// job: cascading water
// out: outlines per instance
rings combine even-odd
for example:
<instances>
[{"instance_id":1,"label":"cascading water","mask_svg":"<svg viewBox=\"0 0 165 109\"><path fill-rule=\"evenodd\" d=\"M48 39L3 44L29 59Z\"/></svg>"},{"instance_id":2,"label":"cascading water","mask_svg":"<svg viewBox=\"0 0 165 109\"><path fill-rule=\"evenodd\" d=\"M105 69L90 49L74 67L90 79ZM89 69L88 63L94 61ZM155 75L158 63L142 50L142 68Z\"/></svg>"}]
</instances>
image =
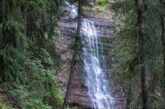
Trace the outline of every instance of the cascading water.
<instances>
[{"instance_id":1,"label":"cascading water","mask_svg":"<svg viewBox=\"0 0 165 109\"><path fill-rule=\"evenodd\" d=\"M84 69L86 73L86 75L85 80L88 91L88 95L90 99L93 104L93 108L96 109L115 109L115 101L111 94L110 95L109 87L109 83L106 72L102 71L104 70L101 66L101 61L100 63L101 56L100 52L99 52L102 47L98 46L98 42L101 43L98 36L97 37L97 32L95 27L94 22L85 19L82 20L81 31L81 38L84 45L83 50L83 55ZM77 16L77 7L68 3L66 3L69 9L71 18Z\"/></svg>"},{"instance_id":2,"label":"cascading water","mask_svg":"<svg viewBox=\"0 0 165 109\"><path fill-rule=\"evenodd\" d=\"M97 32L93 22L88 20L84 19L82 23L82 25L81 30L83 39L85 44L83 48L83 57L84 67L86 74L86 79L85 77L86 84L88 88L88 94L93 104L93 108L96 109L115 109L115 101L109 91L109 82L106 74L101 67L100 58L99 46L98 45L99 39L97 36Z\"/></svg>"}]
</instances>

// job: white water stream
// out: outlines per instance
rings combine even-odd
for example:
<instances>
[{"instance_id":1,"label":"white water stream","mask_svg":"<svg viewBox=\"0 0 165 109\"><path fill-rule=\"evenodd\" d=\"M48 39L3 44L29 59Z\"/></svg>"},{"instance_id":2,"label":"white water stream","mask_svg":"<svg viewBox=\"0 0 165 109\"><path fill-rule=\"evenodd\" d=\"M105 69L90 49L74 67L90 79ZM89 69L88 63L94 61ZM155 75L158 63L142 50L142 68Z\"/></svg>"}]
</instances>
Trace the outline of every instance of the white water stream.
<instances>
[{"instance_id":1,"label":"white water stream","mask_svg":"<svg viewBox=\"0 0 165 109\"><path fill-rule=\"evenodd\" d=\"M85 45L83 49L83 54L84 68L86 73L86 77L85 79L88 90L88 94L93 104L93 108L96 109L115 109L115 101L111 94L110 94L108 77L107 76L106 71L105 73L101 67L100 56L101 58L99 50L100 51L101 51L98 45L99 39L97 36L97 32L95 26L94 27L94 22L84 19L82 23L82 28L81 26L82 32L82 36L85 43Z\"/></svg>"},{"instance_id":2,"label":"white water stream","mask_svg":"<svg viewBox=\"0 0 165 109\"><path fill-rule=\"evenodd\" d=\"M84 69L86 74L85 81L88 91L88 95L90 99L93 104L92 105L94 109L115 109L115 100L112 96L110 92L110 90L108 78L106 72L103 71L105 70L101 67L101 63L100 61L101 57L101 53L98 51L102 51L102 47L98 46L98 42L101 43L98 36L97 37L97 32L93 21L90 21L86 19L84 19L82 20L81 31L81 35L82 43L84 44L83 51L83 55ZM70 16L74 18L77 16L77 7L68 3L67 4L70 12ZM105 64L104 62L103 65Z\"/></svg>"}]
</instances>

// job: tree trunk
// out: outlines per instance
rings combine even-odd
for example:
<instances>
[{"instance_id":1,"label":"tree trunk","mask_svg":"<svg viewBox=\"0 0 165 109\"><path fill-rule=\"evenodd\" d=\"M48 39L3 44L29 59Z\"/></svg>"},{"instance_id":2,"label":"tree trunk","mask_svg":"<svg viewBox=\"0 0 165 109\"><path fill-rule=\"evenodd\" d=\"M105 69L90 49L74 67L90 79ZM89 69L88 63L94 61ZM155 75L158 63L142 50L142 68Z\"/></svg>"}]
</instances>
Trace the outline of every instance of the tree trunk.
<instances>
[{"instance_id":1,"label":"tree trunk","mask_svg":"<svg viewBox=\"0 0 165 109\"><path fill-rule=\"evenodd\" d=\"M4 69L5 68L3 56L1 54L0 57L0 83L3 83L5 81L6 77Z\"/></svg>"},{"instance_id":2,"label":"tree trunk","mask_svg":"<svg viewBox=\"0 0 165 109\"><path fill-rule=\"evenodd\" d=\"M143 107L143 109L149 109L148 104L148 94L147 90L148 92L147 78L145 66L145 55L144 46L144 42L143 27L144 23L143 22L143 9L142 11L143 7L142 9L143 5L143 0L135 0L137 11L137 34L139 41L139 47L140 61L141 69L140 67L141 71L141 78L142 90L141 88L142 93Z\"/></svg>"},{"instance_id":3,"label":"tree trunk","mask_svg":"<svg viewBox=\"0 0 165 109\"><path fill-rule=\"evenodd\" d=\"M35 13L34 11L27 11L27 15L26 28L26 33L27 37L28 37L33 41L34 40L34 36L33 35L36 29L35 24L35 16L36 18Z\"/></svg>"},{"instance_id":4,"label":"tree trunk","mask_svg":"<svg viewBox=\"0 0 165 109\"><path fill-rule=\"evenodd\" d=\"M6 78L5 72L5 68L4 57L1 53L0 55L0 84L4 82ZM5 16L5 0L1 0L0 3L1 8L0 13L0 24L2 24ZM0 44L0 52L1 50L2 49L4 48L4 44L2 39L4 38L2 37L1 41L0 42L3 42L1 43Z\"/></svg>"},{"instance_id":5,"label":"tree trunk","mask_svg":"<svg viewBox=\"0 0 165 109\"><path fill-rule=\"evenodd\" d=\"M129 88L127 94L128 92L126 100L126 109L130 109L131 96L130 98L131 94L132 96L132 92L131 88ZM129 96L129 94L130 94L130 95Z\"/></svg>"},{"instance_id":6,"label":"tree trunk","mask_svg":"<svg viewBox=\"0 0 165 109\"><path fill-rule=\"evenodd\" d=\"M163 68L164 70L163 75L164 75L162 83L162 89L163 97L165 97L165 88L164 84L165 80L165 16L163 12L160 17L161 17L161 21L162 33L162 38L161 36L162 41L162 45L163 59L163 63L164 61ZM160 1L160 3L164 4L165 3L165 1L161 0ZM164 6L165 6L165 5L164 5Z\"/></svg>"},{"instance_id":7,"label":"tree trunk","mask_svg":"<svg viewBox=\"0 0 165 109\"><path fill-rule=\"evenodd\" d=\"M0 0L0 8L1 6L0 10L1 8L0 13L0 25L2 22L3 15L2 12L2 3L4 3Z\"/></svg>"},{"instance_id":8,"label":"tree trunk","mask_svg":"<svg viewBox=\"0 0 165 109\"><path fill-rule=\"evenodd\" d=\"M132 87L133 83L132 78L133 66L131 63L129 66L129 74L128 79L129 77L129 83L127 85L128 89L127 87L127 93L126 91L127 95L126 104L126 109L131 109L130 104L131 104L132 96Z\"/></svg>"},{"instance_id":9,"label":"tree trunk","mask_svg":"<svg viewBox=\"0 0 165 109\"><path fill-rule=\"evenodd\" d=\"M78 43L80 38L80 34L81 20L81 0L79 0L79 4L78 15L78 19L77 32L75 37L74 48L75 50L73 55L72 58L70 70L69 81L68 82L65 98L64 97L64 102L62 108L62 109L66 109L65 108L68 102L70 94L71 94L72 82L74 78L74 74L76 62L76 59L78 52L80 44Z\"/></svg>"},{"instance_id":10,"label":"tree trunk","mask_svg":"<svg viewBox=\"0 0 165 109\"><path fill-rule=\"evenodd\" d=\"M60 3L59 0L55 0L55 4L58 11Z\"/></svg>"},{"instance_id":11,"label":"tree trunk","mask_svg":"<svg viewBox=\"0 0 165 109\"><path fill-rule=\"evenodd\" d=\"M164 63L163 68L164 70L163 74L164 72L164 77L162 82L163 84L165 81L165 16L162 15L161 18L162 34L162 40L163 54L163 59ZM164 83L162 88L163 96L164 98L165 96L165 91L164 93L165 89Z\"/></svg>"}]
</instances>

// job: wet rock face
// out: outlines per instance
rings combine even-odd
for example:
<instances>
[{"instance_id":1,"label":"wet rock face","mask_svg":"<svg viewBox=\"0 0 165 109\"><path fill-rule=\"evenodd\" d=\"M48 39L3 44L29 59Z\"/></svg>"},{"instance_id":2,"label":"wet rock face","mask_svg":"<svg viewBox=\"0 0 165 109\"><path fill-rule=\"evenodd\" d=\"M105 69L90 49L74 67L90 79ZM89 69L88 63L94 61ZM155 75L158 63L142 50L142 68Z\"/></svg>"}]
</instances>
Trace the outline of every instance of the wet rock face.
<instances>
[{"instance_id":1,"label":"wet rock face","mask_svg":"<svg viewBox=\"0 0 165 109\"><path fill-rule=\"evenodd\" d=\"M63 66L64 67L60 73L58 75L58 81L60 88L61 86L63 96L65 96L67 85L69 77L69 73L71 61L73 53L73 49L72 48L74 40L74 38L76 34L77 20L75 19L73 19L68 16L67 17L63 17L59 22L58 24L61 32L61 38L59 44L58 43L59 49L59 54L61 54L61 66ZM75 67L75 73L73 82L72 86L71 95L69 99L69 105L72 106L77 106L82 108L80 109L90 109L92 104L87 96L87 89L84 83L84 76L85 78L83 71L82 64L81 66L80 58L78 58L77 61L77 63Z\"/></svg>"},{"instance_id":2,"label":"wet rock face","mask_svg":"<svg viewBox=\"0 0 165 109\"><path fill-rule=\"evenodd\" d=\"M66 26L61 23L60 22L60 26L61 34L62 34L61 39L59 43L59 51L61 55L61 66L62 67L60 74L59 72L57 76L58 80L58 83L62 91L63 96L65 96L67 85L69 78L70 69L71 61L73 53L72 47L73 45L73 41L75 34L75 32L73 28L71 27L73 26L69 27L68 26L67 24ZM91 104L89 98L87 96L87 91L84 80L84 75L82 66L79 57L77 60L77 63L75 67L75 72L74 79L72 85L71 95L69 99L69 105L72 106L77 106L82 108L80 109L89 109L91 108Z\"/></svg>"},{"instance_id":3,"label":"wet rock face","mask_svg":"<svg viewBox=\"0 0 165 109\"><path fill-rule=\"evenodd\" d=\"M98 36L101 37L103 37L114 38L115 34L113 33L115 33L114 28L114 23L110 16L103 15L98 13L90 12L91 11L87 12L86 12L83 14L84 18L88 19L92 21L94 21ZM111 14L110 12L109 14Z\"/></svg>"},{"instance_id":4,"label":"wet rock face","mask_svg":"<svg viewBox=\"0 0 165 109\"><path fill-rule=\"evenodd\" d=\"M63 95L65 95L69 76L69 72L71 61L72 56L73 52L72 48L74 39L75 34L76 36L77 18L72 18L67 15L62 18L61 19L58 23L61 33L61 38L59 44L58 43L59 50L58 50L61 55L61 65L62 69L60 73L58 75L58 82L60 87L61 87ZM87 88L86 88L84 80L85 74L83 70L82 62L80 60L80 55L77 60L77 62L75 70L75 74L72 87L71 95L69 99L69 105L72 106L77 106L82 108L80 109L92 109L90 100L87 95ZM105 45L107 48L106 50L109 51L107 49L110 49L109 45L106 43L109 43L108 39L109 40L110 40L115 37L114 36L113 21L109 18L107 18L97 13L91 12L87 12L83 13L83 18L91 20L95 22L96 30L97 28L98 37L102 37L103 41L102 43L104 43L105 40Z\"/></svg>"},{"instance_id":5,"label":"wet rock face","mask_svg":"<svg viewBox=\"0 0 165 109\"><path fill-rule=\"evenodd\" d=\"M114 28L114 21L113 23L112 19L108 18L106 18L100 14L92 12L86 12L84 13L83 14L83 19L87 19L93 21L94 21L95 26L97 31L98 36L101 37L105 37L114 38L115 34L113 33L115 33ZM74 34L75 34L77 25L77 21L76 17L75 19L70 18L72 17L66 16L68 17L63 18L59 24L62 30L63 29L64 29L70 33L70 32Z\"/></svg>"},{"instance_id":6,"label":"wet rock face","mask_svg":"<svg viewBox=\"0 0 165 109\"><path fill-rule=\"evenodd\" d=\"M92 104L87 96L87 90L84 84L84 73L76 72L74 77L75 77L73 81L72 89L71 94L69 101L69 105L72 106L77 106L82 108L80 109L91 109L91 104ZM67 73L63 74L61 72L58 76L58 81L60 84L60 86L63 92L63 96L65 94L68 80L69 75Z\"/></svg>"}]
</instances>

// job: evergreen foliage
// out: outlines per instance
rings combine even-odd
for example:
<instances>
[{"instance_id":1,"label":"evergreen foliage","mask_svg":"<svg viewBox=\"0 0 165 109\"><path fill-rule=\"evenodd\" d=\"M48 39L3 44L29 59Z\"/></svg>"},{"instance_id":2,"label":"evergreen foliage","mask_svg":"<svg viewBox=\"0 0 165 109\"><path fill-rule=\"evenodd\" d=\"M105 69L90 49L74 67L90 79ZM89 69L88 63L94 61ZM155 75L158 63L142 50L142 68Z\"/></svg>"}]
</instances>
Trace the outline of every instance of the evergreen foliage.
<instances>
[{"instance_id":1,"label":"evergreen foliage","mask_svg":"<svg viewBox=\"0 0 165 109\"><path fill-rule=\"evenodd\" d=\"M125 91L125 95L129 101L129 105L128 103L130 109L137 109L141 108L142 104L140 103L142 99L136 99L140 97L141 93L138 89L140 88L140 66L139 61L140 54L139 56L138 38L136 35L137 31L136 24L136 14L135 1L133 0L115 0L113 7L116 12L117 17L116 18L117 23L116 24L118 33L117 37L113 43L116 47L112 50L113 54L110 56L114 56L116 60L116 62L113 66L111 70L112 74L111 75L116 79L117 83L122 85ZM150 109L160 108L163 109L162 100L164 101L161 95L162 95L161 88L161 84L164 84L160 81L163 79L163 59L162 54L161 33L160 16L163 12L164 10L162 5L159 0L145 0L143 6L143 10L144 14L143 15L144 25L143 29L145 45L144 46L146 58L145 57L145 62L146 66L148 83L149 87L148 89L150 101L149 100Z\"/></svg>"},{"instance_id":2,"label":"evergreen foliage","mask_svg":"<svg viewBox=\"0 0 165 109\"><path fill-rule=\"evenodd\" d=\"M55 59L53 46L54 42L60 36L58 31L56 28L56 24L55 20L58 16L57 12L58 8L54 0L0 0L0 13L2 13L0 16L0 74L1 72L0 78L1 88L5 88L11 96L15 97L23 108L28 109L47 109L58 108L62 103L62 97L55 78L56 71L58 68L57 63ZM13 109L7 107L7 106L2 104L2 109Z\"/></svg>"}]
</instances>

